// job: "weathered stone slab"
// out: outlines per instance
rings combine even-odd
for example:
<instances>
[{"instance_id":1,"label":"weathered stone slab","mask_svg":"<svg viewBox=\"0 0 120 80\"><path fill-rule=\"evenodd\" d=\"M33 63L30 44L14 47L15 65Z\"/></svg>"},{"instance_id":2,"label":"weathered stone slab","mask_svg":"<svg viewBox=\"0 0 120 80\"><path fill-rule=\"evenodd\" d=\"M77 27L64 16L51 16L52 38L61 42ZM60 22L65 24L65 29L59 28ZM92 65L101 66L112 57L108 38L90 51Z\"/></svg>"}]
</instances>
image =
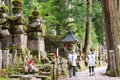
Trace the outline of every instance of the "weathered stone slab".
<instances>
[{"instance_id":1,"label":"weathered stone slab","mask_svg":"<svg viewBox=\"0 0 120 80\"><path fill-rule=\"evenodd\" d=\"M8 68L9 66L9 53L10 55L9 50L3 50L3 68Z\"/></svg>"},{"instance_id":2,"label":"weathered stone slab","mask_svg":"<svg viewBox=\"0 0 120 80\"><path fill-rule=\"evenodd\" d=\"M12 42L11 44L18 47L20 49L28 48L27 47L27 35L23 34L13 34L15 35L11 35L12 39L11 43Z\"/></svg>"},{"instance_id":3,"label":"weathered stone slab","mask_svg":"<svg viewBox=\"0 0 120 80\"><path fill-rule=\"evenodd\" d=\"M0 51L2 49L2 45L0 40Z\"/></svg>"},{"instance_id":4,"label":"weathered stone slab","mask_svg":"<svg viewBox=\"0 0 120 80\"><path fill-rule=\"evenodd\" d=\"M23 76L21 75L17 75L13 74L15 75L11 75L8 77L13 78L18 78Z\"/></svg>"},{"instance_id":5,"label":"weathered stone slab","mask_svg":"<svg viewBox=\"0 0 120 80\"><path fill-rule=\"evenodd\" d=\"M22 80L34 80L32 79L36 80L35 77L35 75L23 75L22 78Z\"/></svg>"},{"instance_id":6,"label":"weathered stone slab","mask_svg":"<svg viewBox=\"0 0 120 80\"><path fill-rule=\"evenodd\" d=\"M2 68L2 50L0 50L0 71Z\"/></svg>"},{"instance_id":7,"label":"weathered stone slab","mask_svg":"<svg viewBox=\"0 0 120 80\"><path fill-rule=\"evenodd\" d=\"M9 47L11 43L11 38L12 37L8 36L3 39L5 40L2 40L1 48L4 49Z\"/></svg>"},{"instance_id":8,"label":"weathered stone slab","mask_svg":"<svg viewBox=\"0 0 120 80\"><path fill-rule=\"evenodd\" d=\"M39 39L28 39L28 45L27 45L30 50L36 50L45 51L44 39L41 37L37 38Z\"/></svg>"},{"instance_id":9,"label":"weathered stone slab","mask_svg":"<svg viewBox=\"0 0 120 80\"><path fill-rule=\"evenodd\" d=\"M12 60L12 54L9 54L9 65L11 68L13 63Z\"/></svg>"}]
</instances>

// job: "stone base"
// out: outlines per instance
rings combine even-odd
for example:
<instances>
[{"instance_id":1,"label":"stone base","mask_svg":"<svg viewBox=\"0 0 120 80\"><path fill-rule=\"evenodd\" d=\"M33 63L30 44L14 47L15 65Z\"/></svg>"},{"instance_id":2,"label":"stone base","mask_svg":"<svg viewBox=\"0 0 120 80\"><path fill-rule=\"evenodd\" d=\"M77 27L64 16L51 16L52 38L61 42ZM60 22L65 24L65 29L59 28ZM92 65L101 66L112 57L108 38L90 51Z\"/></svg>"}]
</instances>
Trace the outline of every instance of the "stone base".
<instances>
[{"instance_id":1,"label":"stone base","mask_svg":"<svg viewBox=\"0 0 120 80\"><path fill-rule=\"evenodd\" d=\"M32 39L28 39L28 43L27 44L29 45L27 45L30 50L36 50L41 51L45 51L44 38L40 37L40 38L33 40L35 39L30 40Z\"/></svg>"},{"instance_id":2,"label":"stone base","mask_svg":"<svg viewBox=\"0 0 120 80\"><path fill-rule=\"evenodd\" d=\"M28 48L27 47L27 35L23 34L15 34L11 35L11 44L12 46L16 46L20 49Z\"/></svg>"},{"instance_id":3,"label":"stone base","mask_svg":"<svg viewBox=\"0 0 120 80\"><path fill-rule=\"evenodd\" d=\"M1 42L1 47L2 49L6 49L6 48L10 47L11 42L11 38L12 37L8 36L6 37L1 41L2 43Z\"/></svg>"}]
</instances>

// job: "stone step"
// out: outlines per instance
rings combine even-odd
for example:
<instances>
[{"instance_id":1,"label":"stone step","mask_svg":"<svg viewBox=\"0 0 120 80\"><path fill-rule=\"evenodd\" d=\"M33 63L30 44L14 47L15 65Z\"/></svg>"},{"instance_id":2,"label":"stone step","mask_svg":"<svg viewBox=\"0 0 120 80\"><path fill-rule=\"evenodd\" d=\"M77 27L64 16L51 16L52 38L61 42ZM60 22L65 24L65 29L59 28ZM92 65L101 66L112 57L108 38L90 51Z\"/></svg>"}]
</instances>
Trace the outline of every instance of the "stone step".
<instances>
[{"instance_id":1,"label":"stone step","mask_svg":"<svg viewBox=\"0 0 120 80\"><path fill-rule=\"evenodd\" d=\"M11 75L8 77L13 78L17 78L22 77L22 75L14 74L16 75Z\"/></svg>"},{"instance_id":2,"label":"stone step","mask_svg":"<svg viewBox=\"0 0 120 80\"><path fill-rule=\"evenodd\" d=\"M41 75L50 75L52 73L50 72L40 72Z\"/></svg>"},{"instance_id":3,"label":"stone step","mask_svg":"<svg viewBox=\"0 0 120 80\"><path fill-rule=\"evenodd\" d=\"M31 79L35 77L35 78L40 76L38 75L29 74L27 75L20 75L17 74L9 76L11 78L20 78L27 79L27 78ZM40 78L39 77L39 79L40 79Z\"/></svg>"}]
</instances>

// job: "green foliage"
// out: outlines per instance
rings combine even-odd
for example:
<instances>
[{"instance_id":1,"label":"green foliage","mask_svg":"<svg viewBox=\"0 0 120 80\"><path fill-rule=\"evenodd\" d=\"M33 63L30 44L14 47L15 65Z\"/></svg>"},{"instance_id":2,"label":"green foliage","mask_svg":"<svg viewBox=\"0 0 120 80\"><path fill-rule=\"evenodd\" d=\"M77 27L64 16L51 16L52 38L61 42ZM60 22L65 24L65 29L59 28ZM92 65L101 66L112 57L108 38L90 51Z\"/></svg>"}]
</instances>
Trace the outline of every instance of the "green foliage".
<instances>
[{"instance_id":1,"label":"green foliage","mask_svg":"<svg viewBox=\"0 0 120 80\"><path fill-rule=\"evenodd\" d=\"M4 77L7 77L19 71L17 70L19 69L13 68L5 68L7 69L2 69L0 72L1 74L1 72L4 73Z\"/></svg>"},{"instance_id":2,"label":"green foliage","mask_svg":"<svg viewBox=\"0 0 120 80\"><path fill-rule=\"evenodd\" d=\"M95 32L95 27L93 27L91 31L91 38L92 42L91 43L91 48L95 50L99 44L97 37L98 39L98 37L96 33Z\"/></svg>"},{"instance_id":3,"label":"green foliage","mask_svg":"<svg viewBox=\"0 0 120 80\"><path fill-rule=\"evenodd\" d=\"M102 22L103 18L102 15L103 17L102 12L102 6L100 5L101 3L97 1L98 2L94 1L96 2L93 2L92 8L93 7L92 15L92 19L93 25L95 29L94 33L98 36L100 37L97 37L97 42L98 40L99 44L102 44L104 39L104 33L105 35L104 30Z\"/></svg>"},{"instance_id":4,"label":"green foliage","mask_svg":"<svg viewBox=\"0 0 120 80\"><path fill-rule=\"evenodd\" d=\"M31 55L38 55L38 50L32 50Z\"/></svg>"},{"instance_id":5,"label":"green foliage","mask_svg":"<svg viewBox=\"0 0 120 80\"><path fill-rule=\"evenodd\" d=\"M26 15L26 16L31 13L32 13L33 8L37 6L37 8L39 11L43 19L43 24L45 24L46 28L46 34L52 34L54 33L53 30L56 31L57 31L57 35L63 36L67 35L65 34L70 31L74 33L77 38L81 43L84 47L85 36L86 18L86 1L82 0L74 0L76 1L68 0L69 1L63 0L34 0L28 1L30 0L25 0L24 3L24 15ZM102 24L102 9L101 4L98 0L92 2L92 15L91 13L92 21L92 39L92 47L95 48L96 48L97 45L102 43L103 42L104 34L104 30ZM71 4L71 9L70 7ZM53 51L55 50L50 50ZM52 43L51 45L53 45Z\"/></svg>"},{"instance_id":6,"label":"green foliage","mask_svg":"<svg viewBox=\"0 0 120 80\"><path fill-rule=\"evenodd\" d=\"M59 49L64 46L63 45L60 41L61 41L63 37L59 36L47 35L45 37L45 47L46 45L45 50L48 52L55 52L56 54L56 49L59 48Z\"/></svg>"},{"instance_id":7,"label":"green foliage","mask_svg":"<svg viewBox=\"0 0 120 80\"><path fill-rule=\"evenodd\" d=\"M10 47L9 48L11 54L13 51L18 49L18 47L16 46L12 46Z\"/></svg>"}]
</instances>

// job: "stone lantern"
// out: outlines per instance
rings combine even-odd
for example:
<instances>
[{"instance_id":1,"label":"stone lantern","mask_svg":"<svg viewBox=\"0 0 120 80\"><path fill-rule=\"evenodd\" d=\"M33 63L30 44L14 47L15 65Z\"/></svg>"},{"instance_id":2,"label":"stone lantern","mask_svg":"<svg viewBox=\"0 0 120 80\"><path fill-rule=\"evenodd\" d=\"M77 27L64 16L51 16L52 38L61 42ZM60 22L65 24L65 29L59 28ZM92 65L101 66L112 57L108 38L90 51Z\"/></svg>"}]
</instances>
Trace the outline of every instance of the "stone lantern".
<instances>
[{"instance_id":1,"label":"stone lantern","mask_svg":"<svg viewBox=\"0 0 120 80\"><path fill-rule=\"evenodd\" d=\"M24 34L25 33L24 26L24 17L22 15L22 1L20 0L16 0L12 1L13 6L12 11L12 15L9 19L10 25L10 33L13 34Z\"/></svg>"},{"instance_id":2,"label":"stone lantern","mask_svg":"<svg viewBox=\"0 0 120 80\"><path fill-rule=\"evenodd\" d=\"M8 30L9 26L8 25L8 16L7 15L8 11L8 7L6 5L2 5L1 7L0 5L0 39L2 43L1 44L0 48L4 48L8 47L9 43L8 41L7 41L10 35L9 31ZM3 45L5 46L2 46Z\"/></svg>"},{"instance_id":3,"label":"stone lantern","mask_svg":"<svg viewBox=\"0 0 120 80\"><path fill-rule=\"evenodd\" d=\"M40 52L43 51L44 53L45 50L44 39L42 35L43 29L42 23L42 19L38 10L36 9L38 8L35 8L32 13L28 18L28 24L27 28L28 40L27 39L28 43L27 44L29 45L27 45L29 49L33 52L38 52L38 57L40 61Z\"/></svg>"},{"instance_id":4,"label":"stone lantern","mask_svg":"<svg viewBox=\"0 0 120 80\"><path fill-rule=\"evenodd\" d=\"M13 16L9 17L9 22L10 26L9 30L11 34L11 46L15 46L19 49L22 49L27 48L27 36L25 32L25 28L26 30L25 25L25 19L22 14L23 10L22 12L23 8L22 10L22 0L13 0L12 3L13 7L12 8L12 15Z\"/></svg>"},{"instance_id":5,"label":"stone lantern","mask_svg":"<svg viewBox=\"0 0 120 80\"><path fill-rule=\"evenodd\" d=\"M37 8L35 8L34 11L33 11L31 16L29 16L28 21L28 27L27 25L28 29L27 27L28 31L28 38L31 39L39 39L37 38L41 36L41 35L40 31L41 33L41 27L42 19L41 19L39 11L38 12Z\"/></svg>"}]
</instances>

